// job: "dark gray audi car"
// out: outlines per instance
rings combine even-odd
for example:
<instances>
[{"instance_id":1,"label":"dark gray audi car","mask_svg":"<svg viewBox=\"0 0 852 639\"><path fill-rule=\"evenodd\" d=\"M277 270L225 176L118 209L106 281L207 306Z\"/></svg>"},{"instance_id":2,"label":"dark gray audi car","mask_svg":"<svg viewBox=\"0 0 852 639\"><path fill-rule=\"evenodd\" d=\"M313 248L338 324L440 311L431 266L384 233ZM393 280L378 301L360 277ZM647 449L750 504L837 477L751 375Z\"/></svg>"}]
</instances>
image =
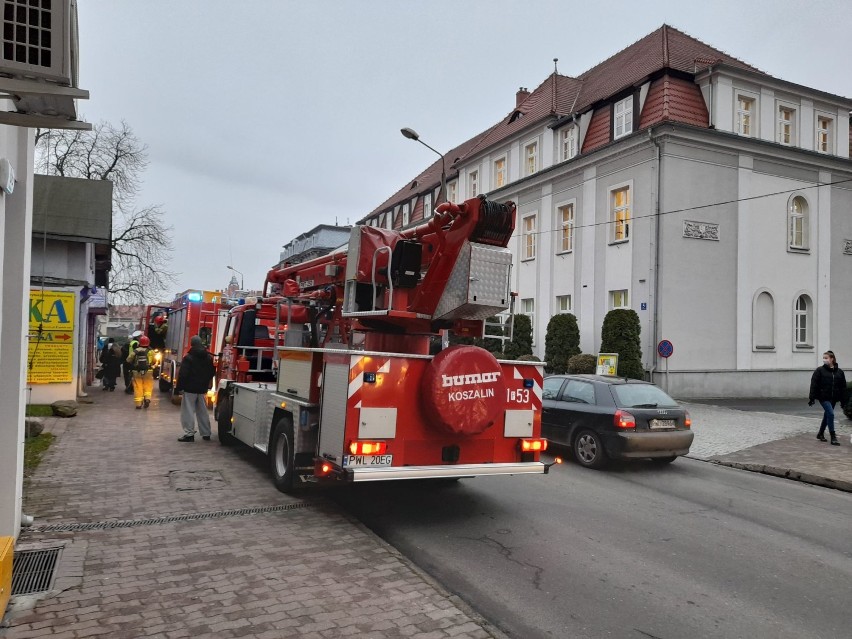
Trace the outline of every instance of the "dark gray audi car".
<instances>
[{"instance_id":1,"label":"dark gray audi car","mask_svg":"<svg viewBox=\"0 0 852 639\"><path fill-rule=\"evenodd\" d=\"M576 461L585 467L600 468L609 459L649 458L660 463L668 463L688 453L694 437L688 412L658 387L648 382L607 376L589 375L553 375L545 378L543 384L542 436L554 443L570 447Z\"/></svg>"}]
</instances>

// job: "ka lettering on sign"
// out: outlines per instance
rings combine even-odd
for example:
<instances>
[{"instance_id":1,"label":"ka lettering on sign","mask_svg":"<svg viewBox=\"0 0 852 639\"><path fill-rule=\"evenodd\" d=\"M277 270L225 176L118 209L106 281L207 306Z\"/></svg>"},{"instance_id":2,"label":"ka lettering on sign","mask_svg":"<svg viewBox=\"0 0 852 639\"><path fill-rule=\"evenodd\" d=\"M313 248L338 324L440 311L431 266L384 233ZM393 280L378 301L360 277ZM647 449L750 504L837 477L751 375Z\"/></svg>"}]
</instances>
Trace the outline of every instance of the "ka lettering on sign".
<instances>
[{"instance_id":1,"label":"ka lettering on sign","mask_svg":"<svg viewBox=\"0 0 852 639\"><path fill-rule=\"evenodd\" d=\"M27 369L27 382L35 384L44 383L67 383L73 381L74 325L75 319L76 297L74 292L31 289L29 304L29 339Z\"/></svg>"}]
</instances>

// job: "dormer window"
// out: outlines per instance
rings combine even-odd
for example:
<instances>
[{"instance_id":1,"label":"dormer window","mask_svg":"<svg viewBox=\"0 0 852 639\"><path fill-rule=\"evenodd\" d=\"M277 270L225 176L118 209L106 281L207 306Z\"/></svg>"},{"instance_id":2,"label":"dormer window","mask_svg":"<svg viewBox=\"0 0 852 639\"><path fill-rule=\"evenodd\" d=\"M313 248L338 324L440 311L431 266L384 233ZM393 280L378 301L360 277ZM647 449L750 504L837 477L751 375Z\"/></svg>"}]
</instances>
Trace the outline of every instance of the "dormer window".
<instances>
[{"instance_id":1,"label":"dormer window","mask_svg":"<svg viewBox=\"0 0 852 639\"><path fill-rule=\"evenodd\" d=\"M753 124L755 109L755 99L745 96L739 95L737 99L736 132L740 135L750 137L754 136Z\"/></svg>"},{"instance_id":2,"label":"dormer window","mask_svg":"<svg viewBox=\"0 0 852 639\"><path fill-rule=\"evenodd\" d=\"M511 116L509 122L511 123L522 118L524 114L520 111L515 111Z\"/></svg>"},{"instance_id":3,"label":"dormer window","mask_svg":"<svg viewBox=\"0 0 852 639\"><path fill-rule=\"evenodd\" d=\"M537 142L533 142L524 146L524 152L526 175L533 175L538 169L538 146Z\"/></svg>"},{"instance_id":4,"label":"dormer window","mask_svg":"<svg viewBox=\"0 0 852 639\"><path fill-rule=\"evenodd\" d=\"M787 105L779 105L778 110L778 142L785 145L792 145L795 141L795 121L796 113L795 109Z\"/></svg>"},{"instance_id":5,"label":"dormer window","mask_svg":"<svg viewBox=\"0 0 852 639\"><path fill-rule=\"evenodd\" d=\"M572 125L562 130L560 134L561 142L560 146L561 150L561 159L562 161L570 159L576 156L577 152L577 131L576 127Z\"/></svg>"},{"instance_id":6,"label":"dormer window","mask_svg":"<svg viewBox=\"0 0 852 639\"><path fill-rule=\"evenodd\" d=\"M614 104L614 139L618 139L633 132L633 97L630 96Z\"/></svg>"},{"instance_id":7,"label":"dormer window","mask_svg":"<svg viewBox=\"0 0 852 639\"><path fill-rule=\"evenodd\" d=\"M822 115L818 115L816 126L816 151L823 153L832 153L833 119L827 116Z\"/></svg>"}]
</instances>

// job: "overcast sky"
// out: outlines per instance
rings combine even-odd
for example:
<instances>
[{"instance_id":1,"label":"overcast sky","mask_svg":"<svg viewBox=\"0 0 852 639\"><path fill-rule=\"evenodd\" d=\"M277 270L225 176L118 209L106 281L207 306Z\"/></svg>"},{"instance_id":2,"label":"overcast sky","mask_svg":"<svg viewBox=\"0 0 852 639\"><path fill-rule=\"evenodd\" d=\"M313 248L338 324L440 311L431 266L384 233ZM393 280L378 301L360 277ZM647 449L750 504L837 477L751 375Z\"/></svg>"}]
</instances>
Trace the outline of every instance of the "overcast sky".
<instances>
[{"instance_id":1,"label":"overcast sky","mask_svg":"<svg viewBox=\"0 0 852 639\"><path fill-rule=\"evenodd\" d=\"M839 95L852 96L850 0L766 1L625 0L589 2L549 0L79 0L80 42L80 85L92 95L78 107L87 122L126 120L150 151L139 205L161 204L174 230L175 255L169 267L180 273L175 292L189 288L222 289L230 279L229 263L244 273L246 288L258 288L285 243L319 223L351 223L364 216L437 158L429 150L400 136L399 128L412 127L433 147L446 151L497 122L512 110L518 86L534 88L552 72L554 56L563 75L577 75L666 23L780 78Z\"/></svg>"}]
</instances>

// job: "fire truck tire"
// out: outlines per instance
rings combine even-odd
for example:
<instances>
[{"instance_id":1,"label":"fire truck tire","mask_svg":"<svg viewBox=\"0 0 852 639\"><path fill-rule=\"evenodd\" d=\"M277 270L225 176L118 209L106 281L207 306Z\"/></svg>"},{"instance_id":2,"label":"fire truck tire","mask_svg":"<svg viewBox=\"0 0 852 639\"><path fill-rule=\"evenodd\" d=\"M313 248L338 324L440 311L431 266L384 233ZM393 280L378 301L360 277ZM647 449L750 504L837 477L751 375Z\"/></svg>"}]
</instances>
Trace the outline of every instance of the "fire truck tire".
<instances>
[{"instance_id":1,"label":"fire truck tire","mask_svg":"<svg viewBox=\"0 0 852 639\"><path fill-rule=\"evenodd\" d=\"M231 421L232 415L232 398L228 395L222 394L216 405L215 415L217 424L217 434L220 444L224 446L230 446L236 441L232 433L232 425Z\"/></svg>"},{"instance_id":2,"label":"fire truck tire","mask_svg":"<svg viewBox=\"0 0 852 639\"><path fill-rule=\"evenodd\" d=\"M279 491L286 493L293 493L295 473L295 458L293 445L294 439L292 420L287 417L282 417L276 423L273 430L269 452L269 460L274 484Z\"/></svg>"}]
</instances>

